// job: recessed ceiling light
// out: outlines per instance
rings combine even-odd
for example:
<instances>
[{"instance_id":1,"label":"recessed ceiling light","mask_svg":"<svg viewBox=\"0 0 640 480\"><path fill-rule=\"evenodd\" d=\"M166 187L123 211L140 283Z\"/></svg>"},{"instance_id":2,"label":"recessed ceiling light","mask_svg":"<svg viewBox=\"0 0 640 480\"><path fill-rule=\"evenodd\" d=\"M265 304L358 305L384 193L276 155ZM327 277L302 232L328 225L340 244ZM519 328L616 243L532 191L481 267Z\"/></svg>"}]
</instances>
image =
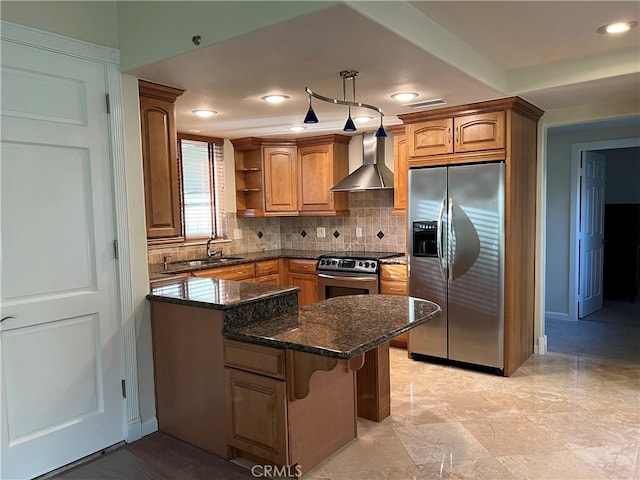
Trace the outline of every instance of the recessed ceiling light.
<instances>
[{"instance_id":1,"label":"recessed ceiling light","mask_svg":"<svg viewBox=\"0 0 640 480\"><path fill-rule=\"evenodd\" d=\"M193 110L192 113L202 118L208 118L216 114L217 114L217 112L213 110L203 109L199 109L197 110Z\"/></svg>"},{"instance_id":2,"label":"recessed ceiling light","mask_svg":"<svg viewBox=\"0 0 640 480\"><path fill-rule=\"evenodd\" d=\"M392 94L391 97L392 98L398 101L403 102L409 101L417 97L418 95L417 93L413 92L400 92L398 93Z\"/></svg>"},{"instance_id":3,"label":"recessed ceiling light","mask_svg":"<svg viewBox=\"0 0 640 480\"><path fill-rule=\"evenodd\" d=\"M358 116L353 118L353 120L357 123L365 123L370 121L374 119L373 118L372 116Z\"/></svg>"},{"instance_id":4,"label":"recessed ceiling light","mask_svg":"<svg viewBox=\"0 0 640 480\"><path fill-rule=\"evenodd\" d=\"M269 103L277 104L282 102L290 98L290 97L285 95L281 95L277 94L279 95L269 95L261 97L261 99Z\"/></svg>"},{"instance_id":5,"label":"recessed ceiling light","mask_svg":"<svg viewBox=\"0 0 640 480\"><path fill-rule=\"evenodd\" d=\"M603 34L618 34L627 32L638 25L638 22L632 21L626 21L624 22L617 22L604 25L597 29L597 32Z\"/></svg>"},{"instance_id":6,"label":"recessed ceiling light","mask_svg":"<svg viewBox=\"0 0 640 480\"><path fill-rule=\"evenodd\" d=\"M298 132L302 131L307 127L299 126L294 126L290 127L290 130L294 132Z\"/></svg>"}]
</instances>

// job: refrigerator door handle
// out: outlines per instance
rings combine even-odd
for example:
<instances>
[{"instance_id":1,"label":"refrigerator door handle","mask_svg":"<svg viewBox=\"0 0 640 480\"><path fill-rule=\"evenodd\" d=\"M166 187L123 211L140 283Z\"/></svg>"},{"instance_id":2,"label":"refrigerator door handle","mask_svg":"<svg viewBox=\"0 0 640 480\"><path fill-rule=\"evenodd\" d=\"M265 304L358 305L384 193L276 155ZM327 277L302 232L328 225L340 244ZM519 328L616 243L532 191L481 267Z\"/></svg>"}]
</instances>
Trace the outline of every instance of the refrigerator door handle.
<instances>
[{"instance_id":1,"label":"refrigerator door handle","mask_svg":"<svg viewBox=\"0 0 640 480\"><path fill-rule=\"evenodd\" d=\"M449 197L447 225L448 229L447 236L447 254L448 252L447 261L447 266L448 280L451 281L453 280L453 263L455 256L454 244L453 227L453 204L454 202L453 197Z\"/></svg>"},{"instance_id":2,"label":"refrigerator door handle","mask_svg":"<svg viewBox=\"0 0 640 480\"><path fill-rule=\"evenodd\" d=\"M446 198L443 198L441 202L437 223L437 245L438 263L442 279L446 281L446 275L447 275L445 271L443 250L444 250L443 239L443 214L444 214Z\"/></svg>"}]
</instances>

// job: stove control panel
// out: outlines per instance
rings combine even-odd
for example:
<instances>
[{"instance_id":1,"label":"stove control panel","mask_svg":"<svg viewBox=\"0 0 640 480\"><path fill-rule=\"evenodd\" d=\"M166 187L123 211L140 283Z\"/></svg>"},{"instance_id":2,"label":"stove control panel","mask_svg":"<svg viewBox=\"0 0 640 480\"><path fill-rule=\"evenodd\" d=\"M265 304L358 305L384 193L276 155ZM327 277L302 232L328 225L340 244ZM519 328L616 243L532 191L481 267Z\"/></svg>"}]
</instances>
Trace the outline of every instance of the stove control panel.
<instances>
[{"instance_id":1,"label":"stove control panel","mask_svg":"<svg viewBox=\"0 0 640 480\"><path fill-rule=\"evenodd\" d=\"M328 257L319 259L317 270L322 271L335 271L350 272L373 273L378 273L378 263L376 260L366 259L354 259L334 258Z\"/></svg>"}]
</instances>

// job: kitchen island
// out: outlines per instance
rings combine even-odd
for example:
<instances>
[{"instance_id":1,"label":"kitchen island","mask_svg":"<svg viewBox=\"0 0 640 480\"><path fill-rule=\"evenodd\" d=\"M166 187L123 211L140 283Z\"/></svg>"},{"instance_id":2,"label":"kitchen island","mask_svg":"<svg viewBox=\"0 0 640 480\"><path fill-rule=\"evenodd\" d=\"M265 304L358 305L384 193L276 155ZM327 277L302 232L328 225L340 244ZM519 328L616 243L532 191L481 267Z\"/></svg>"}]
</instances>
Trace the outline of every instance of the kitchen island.
<instances>
[{"instance_id":1,"label":"kitchen island","mask_svg":"<svg viewBox=\"0 0 640 480\"><path fill-rule=\"evenodd\" d=\"M364 365L364 352L385 346L390 339L440 314L440 308L431 302L402 296L370 295L338 297L298 308L296 302L296 288L199 278L183 278L155 286L147 299L151 300L157 411L160 430L225 458L244 457L257 462L296 466L305 473L356 437L356 371Z\"/></svg>"}]
</instances>

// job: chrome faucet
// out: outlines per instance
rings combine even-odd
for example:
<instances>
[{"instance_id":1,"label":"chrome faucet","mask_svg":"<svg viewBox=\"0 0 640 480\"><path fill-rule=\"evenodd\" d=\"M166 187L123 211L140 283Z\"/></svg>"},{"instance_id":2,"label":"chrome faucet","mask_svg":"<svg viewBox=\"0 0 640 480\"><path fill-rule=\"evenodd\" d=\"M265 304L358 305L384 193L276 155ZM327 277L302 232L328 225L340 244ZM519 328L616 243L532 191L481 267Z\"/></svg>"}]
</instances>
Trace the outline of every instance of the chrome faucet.
<instances>
[{"instance_id":1,"label":"chrome faucet","mask_svg":"<svg viewBox=\"0 0 640 480\"><path fill-rule=\"evenodd\" d=\"M211 258L217 255L221 257L223 256L223 250L216 250L212 252L211 251L211 244L213 240L214 242L214 237L212 236L211 235L206 244L207 257Z\"/></svg>"}]
</instances>

